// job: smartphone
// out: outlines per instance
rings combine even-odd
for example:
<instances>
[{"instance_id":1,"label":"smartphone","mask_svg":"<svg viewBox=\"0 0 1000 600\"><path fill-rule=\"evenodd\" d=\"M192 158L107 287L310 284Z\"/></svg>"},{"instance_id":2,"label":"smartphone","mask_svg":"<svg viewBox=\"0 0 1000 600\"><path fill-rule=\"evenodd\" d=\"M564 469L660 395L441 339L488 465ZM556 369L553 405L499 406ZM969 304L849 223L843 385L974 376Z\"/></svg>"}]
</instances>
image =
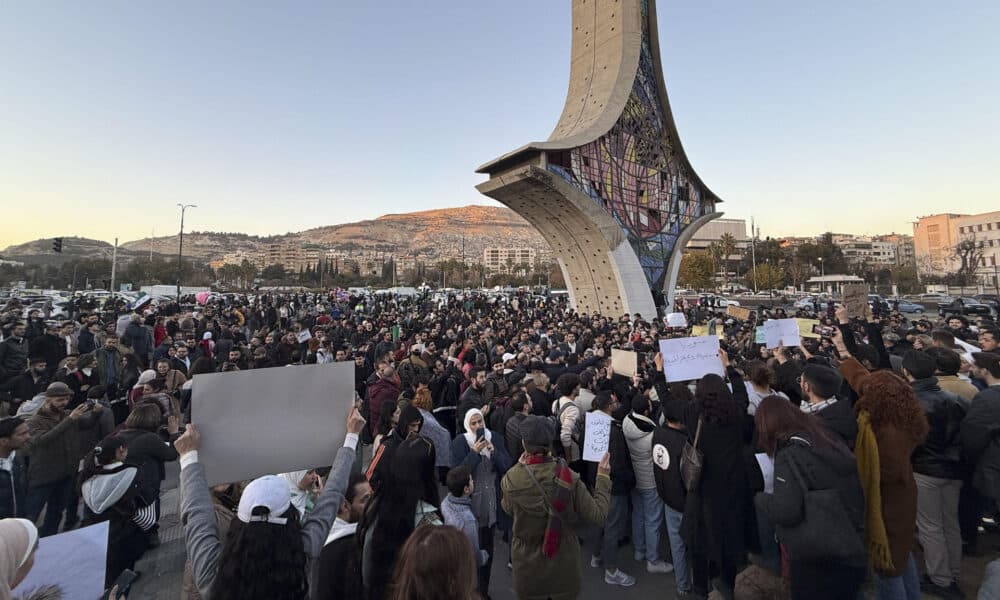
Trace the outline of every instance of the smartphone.
<instances>
[{"instance_id":1,"label":"smartphone","mask_svg":"<svg viewBox=\"0 0 1000 600\"><path fill-rule=\"evenodd\" d=\"M478 429L476 433L476 437L477 441L481 440L485 438L486 430L485 426L482 428Z\"/></svg>"},{"instance_id":2,"label":"smartphone","mask_svg":"<svg viewBox=\"0 0 1000 600\"><path fill-rule=\"evenodd\" d=\"M117 585L119 596L124 596L129 592L131 584L137 579L138 575L134 570L125 569L119 576L108 590L101 596L101 600L108 600L111 590Z\"/></svg>"},{"instance_id":3,"label":"smartphone","mask_svg":"<svg viewBox=\"0 0 1000 600\"><path fill-rule=\"evenodd\" d=\"M832 337L835 331L833 327L827 326L818 325L814 325L812 330L814 334L820 335L822 337Z\"/></svg>"}]
</instances>

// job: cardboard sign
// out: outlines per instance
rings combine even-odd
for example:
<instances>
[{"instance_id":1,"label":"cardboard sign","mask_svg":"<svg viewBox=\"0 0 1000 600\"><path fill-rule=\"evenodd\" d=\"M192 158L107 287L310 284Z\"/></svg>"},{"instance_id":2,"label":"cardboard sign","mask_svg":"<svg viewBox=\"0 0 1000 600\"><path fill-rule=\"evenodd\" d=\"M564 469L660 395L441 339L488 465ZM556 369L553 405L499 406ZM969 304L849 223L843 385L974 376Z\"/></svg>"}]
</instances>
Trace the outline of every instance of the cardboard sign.
<instances>
[{"instance_id":1,"label":"cardboard sign","mask_svg":"<svg viewBox=\"0 0 1000 600\"><path fill-rule=\"evenodd\" d=\"M307 329L302 329L296 336L296 338L299 343L305 343L312 339L311 332Z\"/></svg>"},{"instance_id":2,"label":"cardboard sign","mask_svg":"<svg viewBox=\"0 0 1000 600\"><path fill-rule=\"evenodd\" d=\"M821 337L819 334L813 332L814 326L819 326L819 320L797 318L796 321L798 325L800 337L815 338L817 339Z\"/></svg>"},{"instance_id":3,"label":"cardboard sign","mask_svg":"<svg viewBox=\"0 0 1000 600\"><path fill-rule=\"evenodd\" d=\"M196 375L193 380L192 397L192 420L203 437L198 459L204 466L209 486L251 479L259 476L308 469L331 464L346 435L346 419L354 403L354 362L321 364Z\"/></svg>"},{"instance_id":4,"label":"cardboard sign","mask_svg":"<svg viewBox=\"0 0 1000 600\"><path fill-rule=\"evenodd\" d=\"M868 286L864 284L851 284L843 286L842 290L843 296L843 305L846 309L848 318L864 317L868 306Z\"/></svg>"},{"instance_id":5,"label":"cardboard sign","mask_svg":"<svg viewBox=\"0 0 1000 600\"><path fill-rule=\"evenodd\" d=\"M688 326L685 314L683 313L669 313L666 318L668 326L672 328L684 328Z\"/></svg>"},{"instance_id":6,"label":"cardboard sign","mask_svg":"<svg viewBox=\"0 0 1000 600\"><path fill-rule=\"evenodd\" d=\"M106 564L109 536L109 522L105 521L94 525L56 535L40 538L33 568L14 591L14 597L26 597L34 591L50 587L58 589L62 600L94 600L100 598L104 590Z\"/></svg>"},{"instance_id":7,"label":"cardboard sign","mask_svg":"<svg viewBox=\"0 0 1000 600\"><path fill-rule=\"evenodd\" d=\"M611 364L613 371L617 374L633 377L637 371L637 352L618 349L611 349Z\"/></svg>"},{"instance_id":8,"label":"cardboard sign","mask_svg":"<svg viewBox=\"0 0 1000 600\"><path fill-rule=\"evenodd\" d=\"M691 328L691 336L696 337L709 336L713 334L709 325L696 325ZM724 339L724 333L721 328L717 328L714 335L720 339Z\"/></svg>"},{"instance_id":9,"label":"cardboard sign","mask_svg":"<svg viewBox=\"0 0 1000 600\"><path fill-rule=\"evenodd\" d=\"M764 330L766 346L773 349L783 344L786 347L796 347L800 345L800 334L798 324L795 319L787 318L789 319L772 319L765 322L763 326Z\"/></svg>"},{"instance_id":10,"label":"cardboard sign","mask_svg":"<svg viewBox=\"0 0 1000 600\"><path fill-rule=\"evenodd\" d=\"M599 462L608 450L612 417L598 411L585 412L585 436L582 457L584 461Z\"/></svg>"},{"instance_id":11,"label":"cardboard sign","mask_svg":"<svg viewBox=\"0 0 1000 600\"><path fill-rule=\"evenodd\" d=\"M739 320L749 320L752 311L749 309L732 305L727 306L727 315Z\"/></svg>"},{"instance_id":12,"label":"cardboard sign","mask_svg":"<svg viewBox=\"0 0 1000 600\"><path fill-rule=\"evenodd\" d=\"M718 355L719 347L719 339L714 336L663 339L659 341L660 351L663 357L664 367L664 373L667 382L694 380L699 379L708 373L714 373L724 377L725 372Z\"/></svg>"}]
</instances>

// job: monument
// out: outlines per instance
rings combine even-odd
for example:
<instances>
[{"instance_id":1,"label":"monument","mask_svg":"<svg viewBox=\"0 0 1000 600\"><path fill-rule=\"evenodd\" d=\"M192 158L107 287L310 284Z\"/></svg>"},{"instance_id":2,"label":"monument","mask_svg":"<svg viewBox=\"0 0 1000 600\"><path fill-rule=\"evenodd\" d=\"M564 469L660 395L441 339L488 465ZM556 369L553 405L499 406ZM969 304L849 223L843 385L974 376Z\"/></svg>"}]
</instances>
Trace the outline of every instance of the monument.
<instances>
[{"instance_id":1,"label":"monument","mask_svg":"<svg viewBox=\"0 0 1000 600\"><path fill-rule=\"evenodd\" d=\"M547 141L531 143L481 166L476 172L490 175L488 180L476 186L480 192L508 206L530 222L549 242L566 280L571 302L577 311L614 316L639 313L646 318L656 317L653 290L661 290L671 307L683 248L700 226L723 214L715 210L720 200L697 176L683 151L670 110L661 68L654 0L573 0L571 73L568 94L561 118Z\"/></svg>"}]
</instances>

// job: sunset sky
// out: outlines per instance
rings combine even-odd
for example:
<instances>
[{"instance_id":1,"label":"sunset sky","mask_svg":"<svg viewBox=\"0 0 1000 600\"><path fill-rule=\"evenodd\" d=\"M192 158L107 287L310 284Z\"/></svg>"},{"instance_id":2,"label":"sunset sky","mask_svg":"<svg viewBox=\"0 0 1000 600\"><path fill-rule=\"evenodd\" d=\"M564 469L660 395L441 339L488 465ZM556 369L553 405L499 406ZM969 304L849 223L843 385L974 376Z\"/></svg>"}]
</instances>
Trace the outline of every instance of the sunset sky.
<instances>
[{"instance_id":1,"label":"sunset sky","mask_svg":"<svg viewBox=\"0 0 1000 600\"><path fill-rule=\"evenodd\" d=\"M494 203L476 192L476 166L530 141L547 139L562 109L569 72L570 0L465 0L277 3L260 1L92 2L38 0L5 3L0 21L0 155L0 247L44 237L78 235L112 241L176 233L180 202L199 205L187 213L186 229L272 234L423 209ZM1000 3L995 0L843 2L661 0L657 4L666 83L681 139L696 171L723 200L726 217L756 218L763 235L806 235L829 230L860 233L911 232L914 217L939 212L983 212L1000 208L1000 82L996 64L1000 54Z\"/></svg>"}]
</instances>

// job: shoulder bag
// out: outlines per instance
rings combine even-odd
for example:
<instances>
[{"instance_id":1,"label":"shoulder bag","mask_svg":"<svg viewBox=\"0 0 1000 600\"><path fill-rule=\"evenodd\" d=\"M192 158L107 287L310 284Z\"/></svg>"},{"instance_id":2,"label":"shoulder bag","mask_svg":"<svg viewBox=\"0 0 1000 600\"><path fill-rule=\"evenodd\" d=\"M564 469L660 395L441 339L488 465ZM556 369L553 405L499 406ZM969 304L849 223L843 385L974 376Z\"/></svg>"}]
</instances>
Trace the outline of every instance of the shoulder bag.
<instances>
[{"instance_id":1,"label":"shoulder bag","mask_svg":"<svg viewBox=\"0 0 1000 600\"><path fill-rule=\"evenodd\" d=\"M702 425L702 417L699 417L693 442L685 442L682 452L679 468L682 481L687 492L694 492L699 488L703 465L703 453L698 447Z\"/></svg>"}]
</instances>

